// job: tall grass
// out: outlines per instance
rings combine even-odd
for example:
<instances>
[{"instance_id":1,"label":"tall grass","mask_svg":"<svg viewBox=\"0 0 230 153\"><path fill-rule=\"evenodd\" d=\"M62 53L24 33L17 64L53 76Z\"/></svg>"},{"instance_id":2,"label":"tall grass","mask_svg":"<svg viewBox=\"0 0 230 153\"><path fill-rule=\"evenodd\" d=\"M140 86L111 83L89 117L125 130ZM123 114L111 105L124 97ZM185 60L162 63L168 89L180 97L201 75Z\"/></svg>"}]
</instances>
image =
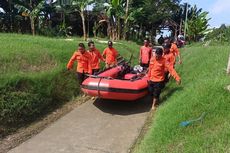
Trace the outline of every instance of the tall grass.
<instances>
[{"instance_id":1,"label":"tall grass","mask_svg":"<svg viewBox=\"0 0 230 153\"><path fill-rule=\"evenodd\" d=\"M215 153L220 152L230 152L230 97L230 93L224 88L230 84L230 77L226 75L225 71L230 50L230 46L219 46L203 47L200 45L195 45L195 47L191 46L182 50L182 53L184 64L177 67L182 78L182 85L179 87L171 82L165 90L162 96L163 102L155 113L154 112L152 123L150 129L140 144L136 146L135 151L136 153L173 152L194 153L211 152ZM179 127L180 122L199 117L204 112L208 113L202 123L196 123L186 127Z\"/></svg>"},{"instance_id":2,"label":"tall grass","mask_svg":"<svg viewBox=\"0 0 230 153\"><path fill-rule=\"evenodd\" d=\"M74 37L73 40L47 38L45 37L35 37L27 35L7 34L0 34L0 128L11 127L35 120L39 116L47 112L47 110L51 110L78 95L80 91L74 71L66 71L66 65L69 59L77 47L77 44L83 40ZM132 52L136 58L138 56L139 46L134 43L119 42L114 44L114 46L119 52L123 56L128 58ZM100 43L96 41L96 47L102 52L107 45L106 43Z\"/></svg>"}]
</instances>

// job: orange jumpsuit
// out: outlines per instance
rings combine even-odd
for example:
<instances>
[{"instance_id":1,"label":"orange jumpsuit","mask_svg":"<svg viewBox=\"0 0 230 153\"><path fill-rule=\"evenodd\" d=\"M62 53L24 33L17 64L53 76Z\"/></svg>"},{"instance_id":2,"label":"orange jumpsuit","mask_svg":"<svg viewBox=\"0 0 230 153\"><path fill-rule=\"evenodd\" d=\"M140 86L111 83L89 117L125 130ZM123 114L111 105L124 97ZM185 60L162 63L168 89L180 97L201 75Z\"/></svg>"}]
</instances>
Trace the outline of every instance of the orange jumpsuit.
<instances>
[{"instance_id":1,"label":"orange jumpsuit","mask_svg":"<svg viewBox=\"0 0 230 153\"><path fill-rule=\"evenodd\" d=\"M174 65L176 62L176 56L179 56L180 54L180 52L176 44L175 43L171 43L171 46L170 51L175 57Z\"/></svg>"},{"instance_id":2,"label":"orange jumpsuit","mask_svg":"<svg viewBox=\"0 0 230 153\"><path fill-rule=\"evenodd\" d=\"M82 54L80 51L76 51L72 56L67 65L67 68L70 69L73 67L74 61L77 61L78 62L77 66L77 70L76 71L80 73L87 73L92 74L91 59L92 58L90 54L86 51Z\"/></svg>"},{"instance_id":3,"label":"orange jumpsuit","mask_svg":"<svg viewBox=\"0 0 230 153\"><path fill-rule=\"evenodd\" d=\"M117 62L116 57L117 59L118 54L117 50L114 48L106 48L103 52L102 56L106 56L105 62L107 62L105 63L111 65L112 64L116 64Z\"/></svg>"},{"instance_id":4,"label":"orange jumpsuit","mask_svg":"<svg viewBox=\"0 0 230 153\"><path fill-rule=\"evenodd\" d=\"M152 50L151 47L141 46L140 51L140 55L139 55L141 63L142 64L149 64L149 62L151 58L152 54Z\"/></svg>"},{"instance_id":5,"label":"orange jumpsuit","mask_svg":"<svg viewBox=\"0 0 230 153\"><path fill-rule=\"evenodd\" d=\"M164 54L163 56L165 59L166 64L165 62L166 66L165 71L165 78L164 82L167 83L169 81L170 77L169 76L169 72L167 67L171 67L174 68L175 60L175 56L171 53L169 52L168 54Z\"/></svg>"},{"instance_id":6,"label":"orange jumpsuit","mask_svg":"<svg viewBox=\"0 0 230 153\"><path fill-rule=\"evenodd\" d=\"M180 79L180 77L179 76L173 68L172 66L168 66L168 65L165 58L163 57L157 60L156 57L152 57L150 61L149 69L148 73L149 81L149 90L151 94L154 98L159 99L161 92L161 91L165 86L165 70L169 71L169 72L178 82Z\"/></svg>"},{"instance_id":7,"label":"orange jumpsuit","mask_svg":"<svg viewBox=\"0 0 230 153\"><path fill-rule=\"evenodd\" d=\"M100 69L100 63L99 58L101 61L105 61L98 49L95 48L93 51L88 51L91 56L91 67L93 70L98 69Z\"/></svg>"},{"instance_id":8,"label":"orange jumpsuit","mask_svg":"<svg viewBox=\"0 0 230 153\"><path fill-rule=\"evenodd\" d=\"M164 81L165 77L165 70L168 70L171 75L175 78L175 80L179 81L180 79L179 75L177 74L175 70L172 66L168 66L166 63L166 59L163 57L162 57L158 60L157 61L155 57L153 57L152 59L151 57L149 68L148 76L150 81L155 82L160 82Z\"/></svg>"},{"instance_id":9,"label":"orange jumpsuit","mask_svg":"<svg viewBox=\"0 0 230 153\"><path fill-rule=\"evenodd\" d=\"M169 67L174 67L175 57L172 53L167 53L169 54L164 54L163 57L165 58L166 66ZM167 73L167 68L165 70Z\"/></svg>"}]
</instances>

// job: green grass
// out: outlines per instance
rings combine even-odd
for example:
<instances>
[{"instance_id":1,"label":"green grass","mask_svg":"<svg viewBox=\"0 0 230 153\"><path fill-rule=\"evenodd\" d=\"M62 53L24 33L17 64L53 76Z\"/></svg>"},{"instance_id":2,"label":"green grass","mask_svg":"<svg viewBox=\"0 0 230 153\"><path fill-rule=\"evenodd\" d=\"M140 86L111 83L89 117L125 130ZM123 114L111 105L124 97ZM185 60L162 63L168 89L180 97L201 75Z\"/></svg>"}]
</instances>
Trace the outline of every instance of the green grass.
<instances>
[{"instance_id":1,"label":"green grass","mask_svg":"<svg viewBox=\"0 0 230 153\"><path fill-rule=\"evenodd\" d=\"M35 37L28 35L6 34L0 34L0 130L15 127L15 125L24 125L24 123L33 121L43 114L47 113L47 110L54 109L65 102L70 100L79 94L80 90L74 72L66 71L66 65L68 61L77 47L77 44L83 41L79 38L73 38L73 41L68 41L63 38L57 39L37 36ZM134 53L135 61L137 62L139 47L137 44L130 42L122 42L115 43L114 46L122 56L129 58L132 51ZM96 47L102 52L107 45L106 43L100 43L96 41Z\"/></svg>"},{"instance_id":2,"label":"green grass","mask_svg":"<svg viewBox=\"0 0 230 153\"><path fill-rule=\"evenodd\" d=\"M153 117L151 128L147 133L141 144L136 147L135 152L140 153L165 152L230 152L230 112L230 93L223 89L230 83L230 79L225 72L230 46L217 47L219 46L204 47L195 44L181 51L183 56L184 63L177 68L182 78L182 85L177 87L172 80L163 92L162 96L163 102ZM15 127L15 124L23 125L26 122L30 122L35 120L42 114L47 113L47 109L54 109L58 106L71 99L79 94L79 90L76 79L75 74L71 72L66 72L66 65L69 59L76 48L77 44L83 40L76 38L72 41L67 41L63 39L57 39L42 37L34 37L27 35L5 34L0 34L0 132L4 128ZM121 41L114 45L121 54L127 58L134 52L134 62L137 63L139 48L137 44L131 42ZM180 122L198 117L203 112L208 112L202 124L197 123L185 128L179 126ZM97 47L101 52L107 45L96 41Z\"/></svg>"},{"instance_id":3,"label":"green grass","mask_svg":"<svg viewBox=\"0 0 230 153\"><path fill-rule=\"evenodd\" d=\"M162 95L163 101L153 116L152 123L149 130L142 141L135 148L135 153L149 153L160 152L164 153L168 152L199 153L217 153L230 152L230 93L224 89L225 87L230 84L230 76L227 76L225 72L230 49L230 46L217 46L203 47L200 45L194 45L182 50L183 61L183 65L177 66L178 71L182 78L182 85L177 87L172 80ZM196 123L186 127L179 127L180 122L196 118L200 116L204 112L208 113L202 123Z\"/></svg>"}]
</instances>

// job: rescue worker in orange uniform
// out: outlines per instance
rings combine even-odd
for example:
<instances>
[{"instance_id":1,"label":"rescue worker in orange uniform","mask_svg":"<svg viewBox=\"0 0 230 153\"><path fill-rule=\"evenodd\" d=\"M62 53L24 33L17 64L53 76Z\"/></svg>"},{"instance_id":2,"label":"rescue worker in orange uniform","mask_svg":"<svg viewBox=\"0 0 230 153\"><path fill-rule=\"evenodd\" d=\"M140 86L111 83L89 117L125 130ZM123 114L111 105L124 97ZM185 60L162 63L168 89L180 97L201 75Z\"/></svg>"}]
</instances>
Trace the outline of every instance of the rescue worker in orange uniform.
<instances>
[{"instance_id":1,"label":"rescue worker in orange uniform","mask_svg":"<svg viewBox=\"0 0 230 153\"><path fill-rule=\"evenodd\" d=\"M164 39L164 43L170 43L170 41L169 37L167 37Z\"/></svg>"},{"instance_id":2,"label":"rescue worker in orange uniform","mask_svg":"<svg viewBox=\"0 0 230 153\"><path fill-rule=\"evenodd\" d=\"M178 48L176 43L176 39L172 38L174 39L171 39L171 47L170 52L173 53L174 57L175 55L175 60L174 65L176 62L176 57L180 58L179 59L178 63L181 64L182 64L182 62L180 52Z\"/></svg>"},{"instance_id":3,"label":"rescue worker in orange uniform","mask_svg":"<svg viewBox=\"0 0 230 153\"><path fill-rule=\"evenodd\" d=\"M78 50L74 52L74 53L70 59L67 65L67 69L69 70L72 69L74 62L77 61L77 68L76 73L77 71L77 77L80 85L81 85L83 81L87 78L86 74L92 74L91 61L92 57L91 56L85 49L85 47L83 43L79 43L78 48Z\"/></svg>"},{"instance_id":4,"label":"rescue worker in orange uniform","mask_svg":"<svg viewBox=\"0 0 230 153\"><path fill-rule=\"evenodd\" d=\"M155 56L151 58L149 68L148 75L149 79L148 84L149 82L149 89L153 98L152 109L155 110L159 102L159 99L161 92L165 85L165 70L167 69L177 82L177 84L180 84L181 79L174 69L166 64L166 60L163 56L162 58L163 52L164 51L160 48L157 48L155 52Z\"/></svg>"},{"instance_id":5,"label":"rescue worker in orange uniform","mask_svg":"<svg viewBox=\"0 0 230 153\"><path fill-rule=\"evenodd\" d=\"M175 59L175 55L174 57L173 53L170 52L171 44L166 43L162 43L164 44L162 45L164 50L163 51L164 54L163 55L164 59L165 57L167 67L171 67L174 68ZM169 72L166 67L165 72L165 83L166 83L168 82L170 77L169 74Z\"/></svg>"},{"instance_id":6,"label":"rescue worker in orange uniform","mask_svg":"<svg viewBox=\"0 0 230 153\"><path fill-rule=\"evenodd\" d=\"M153 49L154 46L153 43L149 42L149 45L150 49Z\"/></svg>"},{"instance_id":7,"label":"rescue worker in orange uniform","mask_svg":"<svg viewBox=\"0 0 230 153\"><path fill-rule=\"evenodd\" d=\"M150 59L151 59L152 53L152 49L149 45L149 40L147 39L144 40L144 45L140 47L140 51L139 60L141 66L145 68L148 68Z\"/></svg>"},{"instance_id":8,"label":"rescue worker in orange uniform","mask_svg":"<svg viewBox=\"0 0 230 153\"><path fill-rule=\"evenodd\" d=\"M102 56L98 49L95 48L95 45L93 41L90 41L88 44L89 49L88 53L89 52L91 56L91 62L92 74L94 75L98 73L100 69L100 61L105 61L105 60Z\"/></svg>"},{"instance_id":9,"label":"rescue worker in orange uniform","mask_svg":"<svg viewBox=\"0 0 230 153\"><path fill-rule=\"evenodd\" d=\"M106 69L107 68L109 68L115 66L117 63L117 59L116 59L118 55L118 53L116 49L114 48L113 47L113 43L112 41L108 41L108 47L104 49L102 56L104 57L105 56Z\"/></svg>"}]
</instances>

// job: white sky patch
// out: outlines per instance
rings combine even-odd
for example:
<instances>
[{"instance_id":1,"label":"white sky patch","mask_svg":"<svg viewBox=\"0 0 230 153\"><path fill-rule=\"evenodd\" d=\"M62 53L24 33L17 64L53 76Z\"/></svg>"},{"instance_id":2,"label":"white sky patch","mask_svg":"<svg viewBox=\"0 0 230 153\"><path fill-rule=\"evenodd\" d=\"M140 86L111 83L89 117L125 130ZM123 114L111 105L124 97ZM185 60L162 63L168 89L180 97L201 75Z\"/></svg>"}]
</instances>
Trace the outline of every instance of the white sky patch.
<instances>
[{"instance_id":1,"label":"white sky patch","mask_svg":"<svg viewBox=\"0 0 230 153\"><path fill-rule=\"evenodd\" d=\"M0 6L0 13L5 13L5 12Z\"/></svg>"},{"instance_id":2,"label":"white sky patch","mask_svg":"<svg viewBox=\"0 0 230 153\"><path fill-rule=\"evenodd\" d=\"M211 14L217 14L226 13L230 13L230 4L229 0L217 0L211 7L209 10Z\"/></svg>"},{"instance_id":3,"label":"white sky patch","mask_svg":"<svg viewBox=\"0 0 230 153\"><path fill-rule=\"evenodd\" d=\"M182 4L183 3L187 2L193 6L195 4L196 4L198 8L202 8L204 12L205 11L209 11L208 18L212 18L211 19L209 22L210 25L209 28L216 27L220 27L221 24L224 24L229 25L230 23L230 16L229 18L230 12L230 0L182 0Z\"/></svg>"},{"instance_id":4,"label":"white sky patch","mask_svg":"<svg viewBox=\"0 0 230 153\"><path fill-rule=\"evenodd\" d=\"M87 5L86 8L87 11L92 11L94 6L94 4L90 4L92 5Z\"/></svg>"}]
</instances>

